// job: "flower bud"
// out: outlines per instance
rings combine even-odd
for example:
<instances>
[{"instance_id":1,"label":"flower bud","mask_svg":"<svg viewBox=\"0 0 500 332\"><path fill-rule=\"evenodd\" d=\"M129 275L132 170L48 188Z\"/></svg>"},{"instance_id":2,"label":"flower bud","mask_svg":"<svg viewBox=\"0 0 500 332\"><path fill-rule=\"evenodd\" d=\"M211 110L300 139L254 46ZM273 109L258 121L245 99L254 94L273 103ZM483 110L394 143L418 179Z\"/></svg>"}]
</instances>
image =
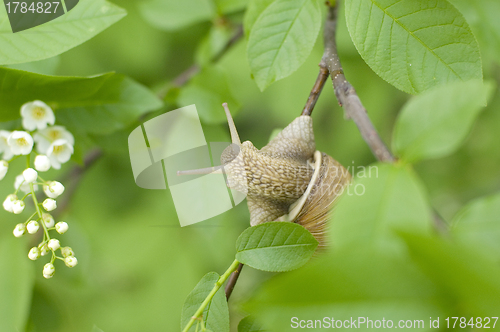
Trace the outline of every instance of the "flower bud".
<instances>
[{"instance_id":1,"label":"flower bud","mask_svg":"<svg viewBox=\"0 0 500 332\"><path fill-rule=\"evenodd\" d=\"M25 207L25 203L23 201L19 200L18 200L13 203L12 208L14 214L18 214L22 213Z\"/></svg>"},{"instance_id":2,"label":"flower bud","mask_svg":"<svg viewBox=\"0 0 500 332\"><path fill-rule=\"evenodd\" d=\"M23 176L26 184L27 183L32 183L36 181L38 177L38 175L37 171L32 168L28 168L23 171Z\"/></svg>"},{"instance_id":3,"label":"flower bud","mask_svg":"<svg viewBox=\"0 0 500 332\"><path fill-rule=\"evenodd\" d=\"M37 232L39 228L39 223L37 221L33 220L29 221L26 227L29 234L33 234Z\"/></svg>"},{"instance_id":4,"label":"flower bud","mask_svg":"<svg viewBox=\"0 0 500 332\"><path fill-rule=\"evenodd\" d=\"M50 239L47 244L48 248L49 248L54 251L55 251L60 248L60 244L59 240L55 239Z\"/></svg>"},{"instance_id":5,"label":"flower bud","mask_svg":"<svg viewBox=\"0 0 500 332\"><path fill-rule=\"evenodd\" d=\"M18 199L16 195L14 194L9 194L3 203L3 208L8 212L14 213L13 212L13 203L17 201Z\"/></svg>"},{"instance_id":6,"label":"flower bud","mask_svg":"<svg viewBox=\"0 0 500 332\"><path fill-rule=\"evenodd\" d=\"M48 279L52 277L55 273L55 268L53 264L51 263L46 263L43 269L43 276Z\"/></svg>"},{"instance_id":7,"label":"flower bud","mask_svg":"<svg viewBox=\"0 0 500 332\"><path fill-rule=\"evenodd\" d=\"M46 243L42 243L44 244L40 244L38 247L40 251L40 255L43 256L44 256L49 253L49 248L48 248Z\"/></svg>"},{"instance_id":8,"label":"flower bud","mask_svg":"<svg viewBox=\"0 0 500 332\"><path fill-rule=\"evenodd\" d=\"M4 160L0 160L0 180L2 180L5 176L8 171L8 166L9 166L8 162Z\"/></svg>"},{"instance_id":9,"label":"flower bud","mask_svg":"<svg viewBox=\"0 0 500 332\"><path fill-rule=\"evenodd\" d=\"M43 206L45 210L49 212L54 210L55 208L56 210L57 205L55 200L50 198L48 198L43 201L42 206Z\"/></svg>"},{"instance_id":10,"label":"flower bud","mask_svg":"<svg viewBox=\"0 0 500 332\"><path fill-rule=\"evenodd\" d=\"M24 223L21 223L16 225L13 231L14 236L16 237L20 237L25 234L26 228L26 227Z\"/></svg>"},{"instance_id":11,"label":"flower bud","mask_svg":"<svg viewBox=\"0 0 500 332\"><path fill-rule=\"evenodd\" d=\"M28 254L29 259L33 260L37 260L40 256L40 249L38 247L34 247L32 248L31 248Z\"/></svg>"},{"instance_id":12,"label":"flower bud","mask_svg":"<svg viewBox=\"0 0 500 332\"><path fill-rule=\"evenodd\" d=\"M50 198L56 198L61 195L64 191L65 189L63 185L59 182L55 181L51 181L43 185L43 189L46 195Z\"/></svg>"},{"instance_id":13,"label":"flower bud","mask_svg":"<svg viewBox=\"0 0 500 332\"><path fill-rule=\"evenodd\" d=\"M42 219L45 224L46 227L49 228L53 227L55 223L54 219L51 215L47 213L43 213L42 215Z\"/></svg>"},{"instance_id":14,"label":"flower bud","mask_svg":"<svg viewBox=\"0 0 500 332\"><path fill-rule=\"evenodd\" d=\"M65 222L58 222L55 226L56 231L60 234L64 234L68 229L69 227L67 223Z\"/></svg>"},{"instance_id":15,"label":"flower bud","mask_svg":"<svg viewBox=\"0 0 500 332\"><path fill-rule=\"evenodd\" d=\"M77 265L78 262L76 257L72 256L69 256L64 259L66 266L67 266L71 268Z\"/></svg>"},{"instance_id":16,"label":"flower bud","mask_svg":"<svg viewBox=\"0 0 500 332\"><path fill-rule=\"evenodd\" d=\"M71 247L62 247L61 250L62 256L66 258L66 257L70 257L74 256L74 253Z\"/></svg>"},{"instance_id":17,"label":"flower bud","mask_svg":"<svg viewBox=\"0 0 500 332\"><path fill-rule=\"evenodd\" d=\"M45 155L37 155L34 162L35 169L40 172L44 172L49 170L51 166L50 161L50 159Z\"/></svg>"}]
</instances>

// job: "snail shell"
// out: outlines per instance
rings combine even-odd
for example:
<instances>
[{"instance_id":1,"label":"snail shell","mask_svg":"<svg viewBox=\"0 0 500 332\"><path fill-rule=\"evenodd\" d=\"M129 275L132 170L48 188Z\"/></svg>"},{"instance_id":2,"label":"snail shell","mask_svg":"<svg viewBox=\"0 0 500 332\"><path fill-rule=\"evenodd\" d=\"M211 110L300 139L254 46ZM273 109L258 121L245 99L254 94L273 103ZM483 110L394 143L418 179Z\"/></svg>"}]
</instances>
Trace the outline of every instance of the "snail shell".
<instances>
[{"instance_id":1,"label":"snail shell","mask_svg":"<svg viewBox=\"0 0 500 332\"><path fill-rule=\"evenodd\" d=\"M311 116L300 116L293 121L263 148L259 151L249 140L241 143L227 104L223 104L226 114L231 134L232 144L224 150L221 156L222 167L210 168L190 171L181 171L177 174L222 173L222 168L226 176L226 181L229 188L243 192L247 195L247 201L250 214L250 222L252 226L271 221L285 221L298 223L308 229L318 241L320 247L325 245L325 232L333 205L351 179L351 175L341 164L325 153L316 150Z\"/></svg>"},{"instance_id":2,"label":"snail shell","mask_svg":"<svg viewBox=\"0 0 500 332\"><path fill-rule=\"evenodd\" d=\"M351 179L351 175L341 164L325 153L316 150L311 116L299 116L264 147L260 150L254 147L252 143L247 141L241 144L226 104L225 106L232 137L238 137L224 152L221 157L221 161L227 176L227 183L229 187L246 193L250 216L250 222L252 226L271 221L288 221L297 223L303 226L311 232L322 246L326 245L324 236L333 204L342 192Z\"/></svg>"}]
</instances>

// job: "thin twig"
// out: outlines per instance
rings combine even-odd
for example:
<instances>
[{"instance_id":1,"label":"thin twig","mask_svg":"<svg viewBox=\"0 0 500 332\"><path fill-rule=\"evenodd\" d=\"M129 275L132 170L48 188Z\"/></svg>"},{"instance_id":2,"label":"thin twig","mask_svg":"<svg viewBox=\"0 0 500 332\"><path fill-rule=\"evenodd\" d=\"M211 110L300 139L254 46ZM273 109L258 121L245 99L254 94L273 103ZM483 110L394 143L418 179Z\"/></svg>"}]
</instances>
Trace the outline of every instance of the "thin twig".
<instances>
[{"instance_id":1,"label":"thin twig","mask_svg":"<svg viewBox=\"0 0 500 332\"><path fill-rule=\"evenodd\" d=\"M335 94L340 105L344 107L346 117L353 120L357 126L363 138L379 161L388 162L393 163L395 159L379 135L372 123L354 88L345 78L338 54L337 55L336 39L337 5L331 6L329 4L327 18L325 23L324 34L324 44L325 50L319 67L328 69L333 83Z\"/></svg>"},{"instance_id":2,"label":"thin twig","mask_svg":"<svg viewBox=\"0 0 500 332\"><path fill-rule=\"evenodd\" d=\"M242 269L244 264L240 263L237 268L231 275L225 287L225 290L226 298L228 301L233 291Z\"/></svg>"},{"instance_id":3,"label":"thin twig","mask_svg":"<svg viewBox=\"0 0 500 332\"><path fill-rule=\"evenodd\" d=\"M320 65L320 70L318 76L307 101L301 114L302 115L306 115L310 116L312 112L324 86L328 78L329 74L328 68Z\"/></svg>"}]
</instances>

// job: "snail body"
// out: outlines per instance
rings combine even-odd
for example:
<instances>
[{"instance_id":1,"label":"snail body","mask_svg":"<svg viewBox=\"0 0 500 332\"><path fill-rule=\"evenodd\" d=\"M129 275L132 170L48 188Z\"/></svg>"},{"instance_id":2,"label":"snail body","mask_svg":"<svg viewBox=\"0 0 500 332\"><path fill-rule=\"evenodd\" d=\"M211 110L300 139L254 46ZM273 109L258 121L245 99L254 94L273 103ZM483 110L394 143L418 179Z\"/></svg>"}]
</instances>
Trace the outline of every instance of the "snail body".
<instances>
[{"instance_id":1,"label":"snail body","mask_svg":"<svg viewBox=\"0 0 500 332\"><path fill-rule=\"evenodd\" d=\"M228 187L246 194L248 206L250 213L250 222L252 226L271 221L285 221L298 223L310 231L319 242L321 247L325 244L324 235L332 206L337 198L351 179L351 175L341 164L325 153L316 150L311 116L302 115L296 118L263 148L259 150L249 141L241 143L227 104L223 104L226 114L231 134L232 144L225 149L221 156L221 162L227 181ZM208 174L222 169L211 168L204 171Z\"/></svg>"}]
</instances>

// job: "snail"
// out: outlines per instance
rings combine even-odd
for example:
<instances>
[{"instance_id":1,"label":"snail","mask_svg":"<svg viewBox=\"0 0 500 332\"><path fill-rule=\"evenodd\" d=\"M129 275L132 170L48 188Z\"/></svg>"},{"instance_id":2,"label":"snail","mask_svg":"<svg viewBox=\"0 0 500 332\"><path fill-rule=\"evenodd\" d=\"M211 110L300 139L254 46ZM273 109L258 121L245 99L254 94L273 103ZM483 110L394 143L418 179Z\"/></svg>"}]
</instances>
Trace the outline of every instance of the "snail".
<instances>
[{"instance_id":1,"label":"snail","mask_svg":"<svg viewBox=\"0 0 500 332\"><path fill-rule=\"evenodd\" d=\"M301 115L294 120L263 148L259 150L249 141L241 142L227 104L223 104L227 118L231 136L232 144L225 149L221 156L221 166L197 170L179 171L177 175L192 174L225 173L228 187L246 193L251 226L271 221L285 221L297 223L309 230L319 243L320 247L325 245L325 232L332 205L351 179L351 175L341 164L325 153L316 150L312 121L312 117L305 115Z\"/></svg>"}]
</instances>

